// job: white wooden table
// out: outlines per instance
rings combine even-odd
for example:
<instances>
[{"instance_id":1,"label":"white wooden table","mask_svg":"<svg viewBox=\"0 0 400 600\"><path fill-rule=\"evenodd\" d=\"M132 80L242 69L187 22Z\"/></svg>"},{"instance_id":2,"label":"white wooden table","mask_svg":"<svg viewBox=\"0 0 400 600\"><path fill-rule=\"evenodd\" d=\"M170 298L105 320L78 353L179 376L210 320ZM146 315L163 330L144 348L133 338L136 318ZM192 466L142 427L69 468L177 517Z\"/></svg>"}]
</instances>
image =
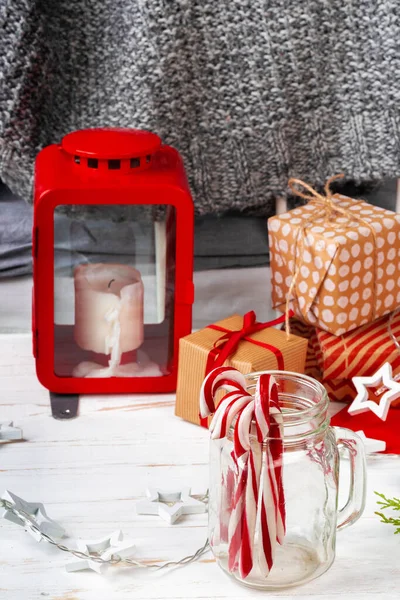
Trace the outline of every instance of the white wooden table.
<instances>
[{"instance_id":1,"label":"white wooden table","mask_svg":"<svg viewBox=\"0 0 400 600\"><path fill-rule=\"evenodd\" d=\"M27 500L44 502L50 515L66 528L71 538L65 542L72 544L75 538L96 539L121 528L126 536L135 539L138 559L149 561L175 560L192 553L205 542L207 515L187 516L172 527L156 517L135 515L135 501L142 497L148 485L170 488L191 485L193 493L202 493L207 489L208 471L208 436L206 431L174 417L174 395L107 397L85 397L81 399L79 418L68 422L55 421L50 415L48 394L35 379L30 336L26 334L1 334L0 339L0 421L10 419L23 428L26 442L0 445L0 494L7 488ZM141 572L129 568L115 567L102 576L92 572L67 573L64 566L71 558L46 544L35 542L23 529L0 519L0 600L53 600L230 599L253 597L257 594L234 583L227 578L208 554L195 564L167 573ZM382 457L370 459L367 507L364 515L358 523L338 535L336 561L328 573L308 585L268 596L283 598L300 597L324 600L351 599L398 600L400 596L400 536L394 536L391 527L381 524L374 514L376 507L374 488L388 495L400 495L400 458Z\"/></svg>"}]
</instances>

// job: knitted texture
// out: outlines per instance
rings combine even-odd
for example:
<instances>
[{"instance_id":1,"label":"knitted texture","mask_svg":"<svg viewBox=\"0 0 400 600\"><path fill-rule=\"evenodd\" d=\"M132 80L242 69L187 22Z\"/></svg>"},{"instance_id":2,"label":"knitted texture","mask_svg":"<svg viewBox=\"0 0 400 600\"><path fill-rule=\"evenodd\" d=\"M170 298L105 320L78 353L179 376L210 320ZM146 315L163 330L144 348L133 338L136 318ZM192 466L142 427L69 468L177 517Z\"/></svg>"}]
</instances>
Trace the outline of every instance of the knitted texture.
<instances>
[{"instance_id":1,"label":"knitted texture","mask_svg":"<svg viewBox=\"0 0 400 600\"><path fill-rule=\"evenodd\" d=\"M400 87L400 3L396 0L307 0L73 0L2 0L0 7L1 28L0 47L0 176L16 192L30 200L34 155L45 145L59 141L64 134L74 129L97 126L122 126L146 128L156 132L183 155L198 214L219 213L232 209L261 214L272 214L275 197L286 194L288 177L297 176L316 186L334 173L345 172L348 179L359 181L400 175L399 128Z\"/></svg>"}]
</instances>

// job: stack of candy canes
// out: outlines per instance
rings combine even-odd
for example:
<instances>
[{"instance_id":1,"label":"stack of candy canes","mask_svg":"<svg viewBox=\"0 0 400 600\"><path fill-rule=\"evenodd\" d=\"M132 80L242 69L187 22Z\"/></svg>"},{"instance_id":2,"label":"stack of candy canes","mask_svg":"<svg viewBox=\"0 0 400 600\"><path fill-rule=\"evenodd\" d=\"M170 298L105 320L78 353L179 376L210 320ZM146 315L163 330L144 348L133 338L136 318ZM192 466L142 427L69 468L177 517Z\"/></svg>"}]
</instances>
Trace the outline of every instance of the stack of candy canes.
<instances>
[{"instance_id":1,"label":"stack of candy canes","mask_svg":"<svg viewBox=\"0 0 400 600\"><path fill-rule=\"evenodd\" d=\"M222 474L218 539L228 544L228 570L233 573L239 571L241 578L245 579L256 564L262 575L266 577L272 568L277 544L282 544L285 536L285 502L283 484L283 417L279 404L277 383L271 375L261 375L258 380L254 397L246 391L246 379L238 370L227 367L220 367L213 370L204 380L200 395L200 415L204 418L214 413L210 427L211 439L220 439L228 436L232 426L233 430L233 448L231 455L235 469ZM216 409L216 394L221 389L227 392Z\"/></svg>"}]
</instances>

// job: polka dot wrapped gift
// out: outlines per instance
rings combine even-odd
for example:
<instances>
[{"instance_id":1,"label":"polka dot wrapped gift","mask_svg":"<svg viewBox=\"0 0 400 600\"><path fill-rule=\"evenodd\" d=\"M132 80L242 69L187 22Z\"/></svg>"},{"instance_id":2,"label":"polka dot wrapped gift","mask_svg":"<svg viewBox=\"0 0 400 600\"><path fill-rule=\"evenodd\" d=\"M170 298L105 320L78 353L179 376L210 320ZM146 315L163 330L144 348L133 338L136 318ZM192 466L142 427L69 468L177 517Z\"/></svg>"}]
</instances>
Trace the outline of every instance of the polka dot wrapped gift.
<instances>
[{"instance_id":1,"label":"polka dot wrapped gift","mask_svg":"<svg viewBox=\"0 0 400 600\"><path fill-rule=\"evenodd\" d=\"M272 302L274 307L285 311L288 305L303 321L336 335L340 335L372 321L393 311L400 304L400 216L390 211L337 194L331 194L328 183L325 188L325 197L319 194L309 186L297 180L291 180L289 184L295 193L310 200L307 204L285 213L270 218L268 222L272 285ZM303 194L293 184L302 185L309 193Z\"/></svg>"}]
</instances>

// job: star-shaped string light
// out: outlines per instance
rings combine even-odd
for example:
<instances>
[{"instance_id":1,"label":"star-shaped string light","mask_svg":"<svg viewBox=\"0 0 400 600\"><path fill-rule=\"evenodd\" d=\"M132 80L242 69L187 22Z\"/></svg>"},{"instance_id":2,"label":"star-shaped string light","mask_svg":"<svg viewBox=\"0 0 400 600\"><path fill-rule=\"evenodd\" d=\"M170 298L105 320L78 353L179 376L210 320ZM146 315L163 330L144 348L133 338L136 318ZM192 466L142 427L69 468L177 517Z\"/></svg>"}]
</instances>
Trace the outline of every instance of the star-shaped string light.
<instances>
[{"instance_id":1,"label":"star-shaped string light","mask_svg":"<svg viewBox=\"0 0 400 600\"><path fill-rule=\"evenodd\" d=\"M349 414L356 415L370 410L379 418L385 421L387 417L390 406L394 401L400 397L400 382L393 381L392 368L389 363L385 363L373 376L355 377L351 379L356 389L357 394L354 400L348 409ZM381 381L387 390L377 403L368 399L368 387L376 387Z\"/></svg>"},{"instance_id":2,"label":"star-shaped string light","mask_svg":"<svg viewBox=\"0 0 400 600\"><path fill-rule=\"evenodd\" d=\"M61 540L56 540L49 531L57 531L58 536L65 531L58 524L48 518L42 504L36 503L28 503L7 490L0 499L0 507L7 509L2 516L22 526L39 541L44 540L60 550L74 556L76 560L66 565L66 570L70 572L86 570L92 570L100 574L104 566L117 564L126 565L147 569L153 569L158 570L191 564L197 560L210 549L208 538L204 545L193 553L179 560L164 562L160 564L153 560L150 564L136 560L132 557L135 547L131 540L124 540L122 531L118 530L104 538L89 541L81 540L77 542L76 548L67 547ZM208 491L200 503L208 497ZM194 508L189 512L200 512ZM191 490L187 488L189 495Z\"/></svg>"},{"instance_id":3,"label":"star-shaped string light","mask_svg":"<svg viewBox=\"0 0 400 600\"><path fill-rule=\"evenodd\" d=\"M5 491L1 498L11 503L16 511L21 511L21 519L12 511L7 508L1 517L23 527L27 527L27 529L37 542L42 540L40 533L61 539L65 534L65 530L55 521L50 518L47 514L43 504L39 503L28 502L9 491ZM39 532L29 527L29 523L38 528ZM27 524L24 520L25 519L29 522Z\"/></svg>"},{"instance_id":4,"label":"star-shaped string light","mask_svg":"<svg viewBox=\"0 0 400 600\"><path fill-rule=\"evenodd\" d=\"M137 514L142 515L156 515L162 518L170 524L174 524L182 515L197 514L206 512L206 507L205 503L192 497L191 494L191 489L188 487L178 491L167 492L152 488L147 489L146 494L148 499L137 502L136 507Z\"/></svg>"},{"instance_id":5,"label":"star-shaped string light","mask_svg":"<svg viewBox=\"0 0 400 600\"><path fill-rule=\"evenodd\" d=\"M7 441L23 440L23 434L22 429L14 426L13 421L2 421L0 424L0 442Z\"/></svg>"},{"instance_id":6,"label":"star-shaped string light","mask_svg":"<svg viewBox=\"0 0 400 600\"><path fill-rule=\"evenodd\" d=\"M83 553L92 555L94 557L98 557L105 561L107 561L114 557L123 559L131 557L136 547L131 540L124 540L123 534L120 529L105 537L95 540L77 540L77 550ZM83 558L67 564L65 569L70 572L85 570L92 570L100 574L104 565L89 558Z\"/></svg>"},{"instance_id":7,"label":"star-shaped string light","mask_svg":"<svg viewBox=\"0 0 400 600\"><path fill-rule=\"evenodd\" d=\"M78 559L65 565L66 572L73 572L87 570L91 570L99 574L102 574L103 568L102 564L89 559Z\"/></svg>"}]
</instances>

